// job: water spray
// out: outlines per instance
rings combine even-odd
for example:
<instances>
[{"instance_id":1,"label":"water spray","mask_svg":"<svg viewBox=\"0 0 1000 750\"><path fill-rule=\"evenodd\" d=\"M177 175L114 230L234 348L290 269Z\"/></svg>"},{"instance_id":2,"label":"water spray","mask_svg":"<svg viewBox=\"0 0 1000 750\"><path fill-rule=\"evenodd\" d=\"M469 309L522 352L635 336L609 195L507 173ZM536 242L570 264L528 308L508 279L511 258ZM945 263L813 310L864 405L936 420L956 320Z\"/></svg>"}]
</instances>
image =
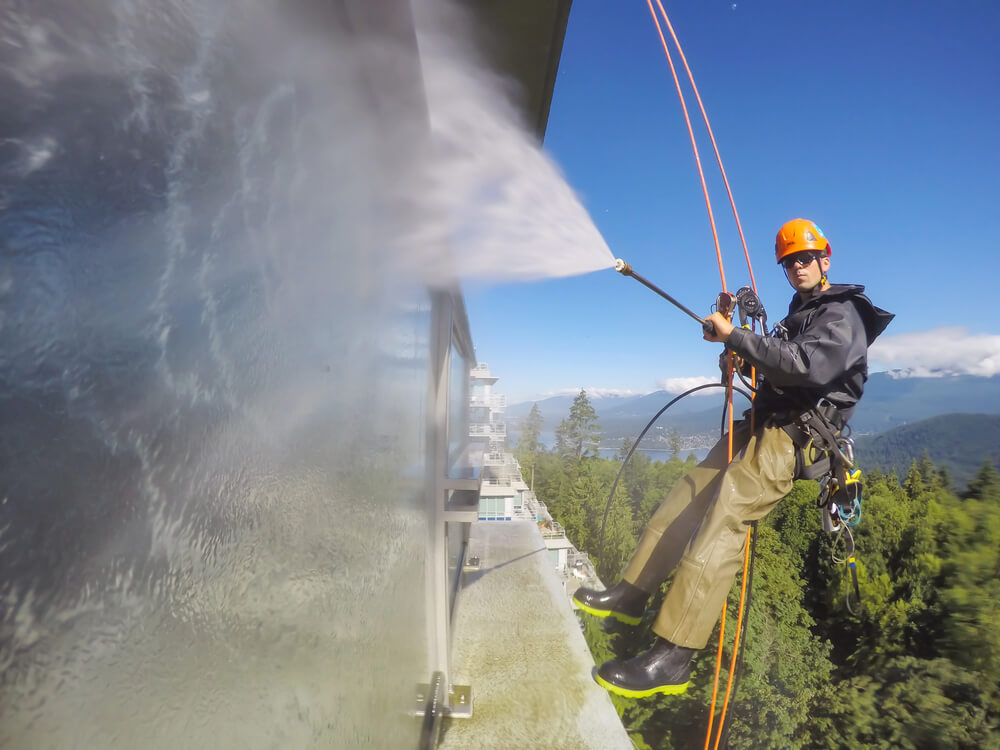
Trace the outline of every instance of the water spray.
<instances>
[{"instance_id":1,"label":"water spray","mask_svg":"<svg viewBox=\"0 0 1000 750\"><path fill-rule=\"evenodd\" d=\"M653 291L701 324L704 331L710 335L714 335L715 330L713 324L709 321L705 320L687 307L655 285L640 275L636 273L630 265L619 257L614 264L614 270L622 274L633 278L648 288Z\"/></svg>"}]
</instances>

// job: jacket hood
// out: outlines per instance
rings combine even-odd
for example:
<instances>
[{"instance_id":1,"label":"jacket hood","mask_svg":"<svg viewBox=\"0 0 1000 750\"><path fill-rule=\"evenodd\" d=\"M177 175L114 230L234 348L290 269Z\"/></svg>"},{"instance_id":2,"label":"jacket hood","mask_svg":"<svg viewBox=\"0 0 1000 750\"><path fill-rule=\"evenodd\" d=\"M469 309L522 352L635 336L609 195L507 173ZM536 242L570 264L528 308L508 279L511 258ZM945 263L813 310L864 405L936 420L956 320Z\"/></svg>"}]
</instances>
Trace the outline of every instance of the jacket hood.
<instances>
[{"instance_id":1,"label":"jacket hood","mask_svg":"<svg viewBox=\"0 0 1000 750\"><path fill-rule=\"evenodd\" d=\"M803 301L798 294L794 296L789 307L789 314L810 307L816 307L826 302L843 299L852 301L861 316L866 332L867 345L870 346L875 340L886 328L896 315L874 305L864 293L865 289L864 285L844 284L832 284L826 289L815 293Z\"/></svg>"}]
</instances>

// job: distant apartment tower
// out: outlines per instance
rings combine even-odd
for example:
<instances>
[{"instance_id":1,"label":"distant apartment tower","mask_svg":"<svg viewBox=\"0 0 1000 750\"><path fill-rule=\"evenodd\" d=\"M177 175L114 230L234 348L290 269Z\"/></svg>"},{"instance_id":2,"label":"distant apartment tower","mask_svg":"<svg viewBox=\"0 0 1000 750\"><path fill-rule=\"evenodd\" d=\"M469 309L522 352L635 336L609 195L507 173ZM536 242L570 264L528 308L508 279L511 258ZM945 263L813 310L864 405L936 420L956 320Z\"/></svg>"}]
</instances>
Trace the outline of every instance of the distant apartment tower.
<instances>
[{"instance_id":1,"label":"distant apartment tower","mask_svg":"<svg viewBox=\"0 0 1000 750\"><path fill-rule=\"evenodd\" d=\"M470 371L470 434L472 438L486 441L478 519L483 520L511 520L516 517L522 517L520 512L523 507L522 491L529 489L524 483L515 459L506 450L507 433L503 413L506 406L506 396L494 393L494 386L498 378L491 373L487 364L479 363Z\"/></svg>"},{"instance_id":2,"label":"distant apartment tower","mask_svg":"<svg viewBox=\"0 0 1000 750\"><path fill-rule=\"evenodd\" d=\"M553 566L561 576L568 591L579 584L579 579L597 578L587 555L578 551L568 539L562 526L552 518L545 504L540 501L523 478L520 465L512 454L506 451L507 432L502 413L507 406L506 396L494 393L494 386L498 379L490 371L488 365L479 362L470 372L470 436L486 443L484 454L478 516L478 521L499 521L528 520L536 523Z\"/></svg>"}]
</instances>

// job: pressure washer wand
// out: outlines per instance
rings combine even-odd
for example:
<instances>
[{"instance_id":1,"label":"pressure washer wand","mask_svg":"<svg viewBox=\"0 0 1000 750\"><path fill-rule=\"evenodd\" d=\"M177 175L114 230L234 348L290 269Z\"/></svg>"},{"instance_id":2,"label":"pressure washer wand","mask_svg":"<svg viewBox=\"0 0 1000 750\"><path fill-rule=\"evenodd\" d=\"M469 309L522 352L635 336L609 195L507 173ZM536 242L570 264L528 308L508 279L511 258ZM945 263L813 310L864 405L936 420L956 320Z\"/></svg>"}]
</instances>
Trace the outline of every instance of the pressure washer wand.
<instances>
[{"instance_id":1,"label":"pressure washer wand","mask_svg":"<svg viewBox=\"0 0 1000 750\"><path fill-rule=\"evenodd\" d=\"M630 276L659 295L685 313L700 323L705 331L710 334L714 334L714 326L710 321L706 321L661 289L634 271L630 265L622 259L615 259L614 269L625 276Z\"/></svg>"}]
</instances>

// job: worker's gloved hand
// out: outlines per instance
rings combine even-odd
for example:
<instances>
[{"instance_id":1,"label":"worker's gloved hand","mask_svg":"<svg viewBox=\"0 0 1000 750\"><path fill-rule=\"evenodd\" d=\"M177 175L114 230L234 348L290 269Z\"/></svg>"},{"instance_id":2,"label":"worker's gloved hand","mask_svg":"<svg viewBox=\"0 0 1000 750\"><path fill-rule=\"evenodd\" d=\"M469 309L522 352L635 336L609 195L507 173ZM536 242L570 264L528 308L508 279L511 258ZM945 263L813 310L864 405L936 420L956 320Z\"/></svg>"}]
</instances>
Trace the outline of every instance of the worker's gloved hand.
<instances>
[{"instance_id":1,"label":"worker's gloved hand","mask_svg":"<svg viewBox=\"0 0 1000 750\"><path fill-rule=\"evenodd\" d=\"M721 378L721 382L725 384L727 381L729 362L729 356L728 351L724 349L719 356L719 366Z\"/></svg>"},{"instance_id":2,"label":"worker's gloved hand","mask_svg":"<svg viewBox=\"0 0 1000 750\"><path fill-rule=\"evenodd\" d=\"M703 338L707 341L722 343L726 342L734 327L730 321L724 316L717 312L715 312L704 319L704 323L710 323L710 326L703 326Z\"/></svg>"}]
</instances>

